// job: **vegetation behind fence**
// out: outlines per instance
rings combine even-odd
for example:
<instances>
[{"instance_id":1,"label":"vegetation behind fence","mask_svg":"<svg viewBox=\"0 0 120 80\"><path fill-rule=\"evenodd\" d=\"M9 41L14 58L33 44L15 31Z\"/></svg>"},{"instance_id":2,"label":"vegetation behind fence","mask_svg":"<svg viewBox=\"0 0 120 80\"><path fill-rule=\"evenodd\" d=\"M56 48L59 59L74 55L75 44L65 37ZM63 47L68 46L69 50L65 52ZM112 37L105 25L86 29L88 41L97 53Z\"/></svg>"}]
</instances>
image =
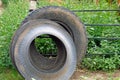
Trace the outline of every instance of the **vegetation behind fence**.
<instances>
[{"instance_id":1,"label":"vegetation behind fence","mask_svg":"<svg viewBox=\"0 0 120 80\"><path fill-rule=\"evenodd\" d=\"M9 56L9 47L12 35L19 26L21 22L28 13L28 2L24 0L19 0L15 2L16 1L10 0L2 0L5 2L2 2L6 5L5 8L4 12L0 18L0 59L0 66L6 66L8 67L12 65ZM120 52L120 40L113 40L115 41L105 40L93 39L88 41L88 48L87 53L90 54L102 54L111 53L113 54L108 56L102 55L104 56L99 55L89 56L85 58L80 66L81 67L85 67L89 69L96 70L111 70L120 68L120 56L118 55ZM50 5L63 6L73 11L74 10L93 10L91 9L98 10L104 10L102 9L108 10L119 9L118 4L118 3L116 0L111 3L110 3L106 0L99 0L99 2L94 2L91 0L68 0L63 1L59 0L54 2L51 0L38 0L38 7L46 6ZM84 24L120 24L120 20L119 11L109 12L101 11L103 12L75 12L75 13L80 19ZM87 33L88 37L108 37L106 38L115 37L120 37L120 26L113 26L109 27L105 26L96 26L92 27L90 26L86 26ZM94 0L96 1L98 0Z\"/></svg>"}]
</instances>

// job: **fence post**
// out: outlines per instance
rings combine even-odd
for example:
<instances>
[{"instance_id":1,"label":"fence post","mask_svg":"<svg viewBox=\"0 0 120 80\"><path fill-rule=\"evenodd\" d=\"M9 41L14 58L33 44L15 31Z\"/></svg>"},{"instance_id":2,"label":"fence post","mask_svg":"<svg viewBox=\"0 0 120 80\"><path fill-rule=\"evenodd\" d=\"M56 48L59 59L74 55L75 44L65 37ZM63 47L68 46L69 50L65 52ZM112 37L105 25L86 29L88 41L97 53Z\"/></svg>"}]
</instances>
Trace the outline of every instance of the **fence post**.
<instances>
[{"instance_id":1,"label":"fence post","mask_svg":"<svg viewBox=\"0 0 120 80\"><path fill-rule=\"evenodd\" d=\"M29 2L29 12L30 12L36 9L37 7L37 0L29 0L30 4Z\"/></svg>"},{"instance_id":2,"label":"fence post","mask_svg":"<svg viewBox=\"0 0 120 80\"><path fill-rule=\"evenodd\" d=\"M120 0L118 0L118 7L120 7Z\"/></svg>"},{"instance_id":3,"label":"fence post","mask_svg":"<svg viewBox=\"0 0 120 80\"><path fill-rule=\"evenodd\" d=\"M96 0L94 1L97 6L99 4L99 0Z\"/></svg>"}]
</instances>

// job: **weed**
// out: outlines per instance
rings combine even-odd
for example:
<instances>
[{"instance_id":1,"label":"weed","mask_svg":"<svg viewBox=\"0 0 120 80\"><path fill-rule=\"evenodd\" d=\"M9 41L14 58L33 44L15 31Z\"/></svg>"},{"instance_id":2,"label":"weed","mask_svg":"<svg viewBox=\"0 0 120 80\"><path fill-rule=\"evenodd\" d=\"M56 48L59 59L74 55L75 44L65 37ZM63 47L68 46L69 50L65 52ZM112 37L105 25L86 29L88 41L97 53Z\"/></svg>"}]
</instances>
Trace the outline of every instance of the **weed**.
<instances>
[{"instance_id":1,"label":"weed","mask_svg":"<svg viewBox=\"0 0 120 80\"><path fill-rule=\"evenodd\" d=\"M120 55L116 54L113 55L108 57L109 56L97 56L99 55L92 57L87 57L83 60L82 65L82 67L84 67L91 70L99 70L108 71L115 70L120 68Z\"/></svg>"},{"instance_id":2,"label":"weed","mask_svg":"<svg viewBox=\"0 0 120 80\"><path fill-rule=\"evenodd\" d=\"M29 7L25 5L29 5L24 1L18 1L17 3L11 2L10 1L8 7L6 7L2 16L0 16L0 66L7 66L7 67L12 65L9 57L9 47L11 40L13 34L18 27L22 20L22 18L23 20L27 12L27 7Z\"/></svg>"},{"instance_id":3,"label":"weed","mask_svg":"<svg viewBox=\"0 0 120 80\"><path fill-rule=\"evenodd\" d=\"M12 0L3 0L5 5L6 3L7 5L7 7L6 7L2 16L0 16L0 56L0 66L6 66L8 67L12 65L9 56L9 47L11 40L11 38L16 29L18 28L21 22L28 13L28 3L24 0L20 0L16 1ZM117 41L99 40L95 39L97 40L89 40L88 48L87 53L90 54L101 54L110 53L114 53L116 54L109 57L97 56L90 58L92 57L86 57L83 61L82 66L83 66L89 69L96 70L111 70L119 68L120 64L119 63L119 55L115 55L118 54L120 51L120 41ZM91 1L87 2L89 0L77 0L71 1L73 0L67 0L61 4L53 3L52 4L47 1L49 0L39 0L38 5L38 7L53 5L56 5L63 6L70 9L71 10L75 10L80 9L78 10L89 9L116 9L116 3L110 6L109 5L105 0L104 1L100 1L99 5L97 5L90 0ZM79 17L84 24L119 24L119 18L117 14L117 12L106 12L102 11L104 12L90 12L92 13L84 12L76 12L75 14L79 16ZM119 34L120 28L118 27L112 27L102 26L104 27L98 26L93 27L89 26L86 26L87 33L89 37L120 37L120 32ZM44 38L40 43L39 40L36 40L37 45L38 44L37 48L42 52L48 53L46 52L51 51L56 51L55 45L52 45L51 42L53 41L49 40L49 42L47 44L39 45L45 42L46 44L46 40ZM44 47L47 45L48 48ZM44 50L47 49L49 50Z\"/></svg>"}]
</instances>

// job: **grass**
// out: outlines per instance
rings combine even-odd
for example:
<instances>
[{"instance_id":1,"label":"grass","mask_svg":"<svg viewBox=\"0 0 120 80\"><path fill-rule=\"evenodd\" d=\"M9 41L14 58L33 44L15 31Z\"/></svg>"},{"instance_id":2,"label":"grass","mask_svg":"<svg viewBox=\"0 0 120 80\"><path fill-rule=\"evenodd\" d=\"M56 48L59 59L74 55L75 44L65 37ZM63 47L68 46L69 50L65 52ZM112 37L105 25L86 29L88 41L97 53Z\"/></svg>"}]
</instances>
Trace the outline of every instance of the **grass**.
<instances>
[{"instance_id":1,"label":"grass","mask_svg":"<svg viewBox=\"0 0 120 80\"><path fill-rule=\"evenodd\" d=\"M12 0L8 1L10 2L4 2L6 5L6 7L2 15L1 17L0 15L0 66L5 67L7 68L0 68L0 80L24 80L18 73L15 69L9 68L12 64L9 55L9 47L11 40L11 38L15 31L19 26L21 22L25 17L28 13L28 3L24 0L19 0L16 2ZM40 1L38 5L38 7L46 6L51 5L56 5L63 6L72 10L79 9L79 10L82 9L117 9L117 4L114 4L111 6L110 7L108 3L105 3L105 0L101 1L102 2L98 5L95 5L95 3L87 2L86 2L87 0L80 2L77 0L71 1L71 5L69 1L70 0L66 0L66 2L60 3L55 2L53 3L49 3L48 0L38 0ZM114 24L118 24L120 23L117 18L119 18L117 14L117 12L111 13L105 12L99 13L101 12L93 13L95 12L89 13L83 13L77 12L76 14L80 17L82 22L86 23L95 24L100 23L107 24L105 23ZM120 32L119 34L120 29L119 27L109 28L105 26L101 28L102 27L95 26L97 27L87 27L87 32L88 36L96 37L100 36L105 37L120 37ZM105 40L101 42L102 47L98 47L96 46L94 41L92 41L89 48L89 52L92 53L100 53L112 51L111 53L114 52L118 53L119 51L120 53L120 42L115 41L113 42L109 42ZM114 79L111 75L110 77L111 78L107 80L112 80ZM8 0L4 0L2 1L6 1ZM120 80L120 79L116 79L116 80ZM87 77L86 75L85 77Z\"/></svg>"},{"instance_id":2,"label":"grass","mask_svg":"<svg viewBox=\"0 0 120 80\"><path fill-rule=\"evenodd\" d=\"M28 5L27 7L28 3L23 0L20 1L20 0L17 2L12 2L12 1L8 3L7 7L5 8L3 13L0 17L0 43L1 41L0 46L0 66L11 66L11 62L9 56L9 47L11 40L12 36L17 28L18 28L21 22L25 17L28 13Z\"/></svg>"},{"instance_id":3,"label":"grass","mask_svg":"<svg viewBox=\"0 0 120 80\"><path fill-rule=\"evenodd\" d=\"M117 70L113 72L109 72L97 71L93 72L93 71L86 70L82 70L78 69L80 70L76 71L72 77L73 80L120 80L120 73L119 72L120 70ZM24 80L23 76L22 78L21 76L15 69L11 68L0 68L0 80Z\"/></svg>"},{"instance_id":4,"label":"grass","mask_svg":"<svg viewBox=\"0 0 120 80\"><path fill-rule=\"evenodd\" d=\"M0 68L0 80L24 80L23 76L22 78L21 75L19 75L17 71L15 69L9 68Z\"/></svg>"}]
</instances>

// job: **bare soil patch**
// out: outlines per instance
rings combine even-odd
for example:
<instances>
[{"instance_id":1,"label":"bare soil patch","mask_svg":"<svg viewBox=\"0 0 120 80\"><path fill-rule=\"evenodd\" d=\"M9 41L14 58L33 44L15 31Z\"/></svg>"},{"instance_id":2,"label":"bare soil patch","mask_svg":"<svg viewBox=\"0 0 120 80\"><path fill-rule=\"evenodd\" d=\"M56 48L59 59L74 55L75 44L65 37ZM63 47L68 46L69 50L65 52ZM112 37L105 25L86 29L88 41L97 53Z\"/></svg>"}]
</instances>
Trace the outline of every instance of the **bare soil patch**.
<instances>
[{"instance_id":1,"label":"bare soil patch","mask_svg":"<svg viewBox=\"0 0 120 80\"><path fill-rule=\"evenodd\" d=\"M99 71L91 71L87 70L83 69L85 70L79 69L77 69L74 74L71 78L70 80L120 80L120 70L113 71L109 72Z\"/></svg>"}]
</instances>

